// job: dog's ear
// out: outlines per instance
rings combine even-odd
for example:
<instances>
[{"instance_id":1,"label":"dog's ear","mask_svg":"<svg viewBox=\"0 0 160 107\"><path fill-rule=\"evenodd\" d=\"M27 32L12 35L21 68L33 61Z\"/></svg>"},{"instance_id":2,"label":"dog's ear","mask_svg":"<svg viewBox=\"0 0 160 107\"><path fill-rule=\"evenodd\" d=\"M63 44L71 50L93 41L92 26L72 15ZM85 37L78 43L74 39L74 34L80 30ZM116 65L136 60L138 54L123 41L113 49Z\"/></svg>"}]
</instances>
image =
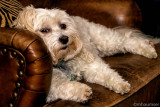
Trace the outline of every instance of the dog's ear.
<instances>
[{"instance_id":1,"label":"dog's ear","mask_svg":"<svg viewBox=\"0 0 160 107\"><path fill-rule=\"evenodd\" d=\"M19 28L26 29L30 31L33 31L33 20L34 22L36 12L33 6L31 5L32 6L28 6L23 9L19 14L17 18L13 23L13 27Z\"/></svg>"}]
</instances>

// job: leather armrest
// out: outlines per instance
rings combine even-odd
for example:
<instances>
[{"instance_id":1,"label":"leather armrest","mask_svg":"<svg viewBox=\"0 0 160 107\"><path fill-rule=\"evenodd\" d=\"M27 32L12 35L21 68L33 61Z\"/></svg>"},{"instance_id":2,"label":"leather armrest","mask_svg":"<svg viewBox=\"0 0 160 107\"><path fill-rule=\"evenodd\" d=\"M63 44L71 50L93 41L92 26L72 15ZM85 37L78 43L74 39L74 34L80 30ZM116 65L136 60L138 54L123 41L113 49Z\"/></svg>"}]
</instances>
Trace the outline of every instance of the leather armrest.
<instances>
[{"instance_id":1,"label":"leather armrest","mask_svg":"<svg viewBox=\"0 0 160 107\"><path fill-rule=\"evenodd\" d=\"M43 41L43 40L36 35L27 31L20 30L8 28L0 28L0 87L4 87L0 89L0 106L7 107L7 106L30 107L41 106L45 104L45 99L49 89L51 78L52 64L52 60L50 54Z\"/></svg>"}]
</instances>

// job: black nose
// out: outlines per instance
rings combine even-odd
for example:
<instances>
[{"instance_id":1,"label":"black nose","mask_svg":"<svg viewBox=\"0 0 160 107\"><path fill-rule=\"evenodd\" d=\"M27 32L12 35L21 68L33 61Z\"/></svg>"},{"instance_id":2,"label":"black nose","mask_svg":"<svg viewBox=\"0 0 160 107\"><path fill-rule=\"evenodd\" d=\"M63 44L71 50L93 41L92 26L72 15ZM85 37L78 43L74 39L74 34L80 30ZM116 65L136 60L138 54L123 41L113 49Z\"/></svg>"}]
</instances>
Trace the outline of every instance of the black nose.
<instances>
[{"instance_id":1,"label":"black nose","mask_svg":"<svg viewBox=\"0 0 160 107\"><path fill-rule=\"evenodd\" d=\"M67 44L69 40L68 37L69 36L64 36L64 35L58 39L60 40L59 41L63 44Z\"/></svg>"}]
</instances>

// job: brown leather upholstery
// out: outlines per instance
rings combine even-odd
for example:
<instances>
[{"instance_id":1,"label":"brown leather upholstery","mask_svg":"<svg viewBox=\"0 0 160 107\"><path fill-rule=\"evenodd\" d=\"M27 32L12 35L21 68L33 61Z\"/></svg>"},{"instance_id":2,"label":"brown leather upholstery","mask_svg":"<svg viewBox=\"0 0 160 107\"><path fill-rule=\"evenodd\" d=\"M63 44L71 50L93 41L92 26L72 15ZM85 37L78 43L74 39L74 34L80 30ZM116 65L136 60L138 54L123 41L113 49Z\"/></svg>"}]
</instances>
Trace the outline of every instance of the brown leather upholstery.
<instances>
[{"instance_id":1,"label":"brown leather upholstery","mask_svg":"<svg viewBox=\"0 0 160 107\"><path fill-rule=\"evenodd\" d=\"M44 0L46 1L40 0L17 0L19 1L25 6L32 4L36 7L55 8L55 7L58 8L66 10L66 12L70 14L71 15L80 16L85 18L89 20L89 21L93 21L97 23L99 23L111 28L117 26L121 25L122 26L127 26L135 28L141 28L141 25L142 19L140 10L136 3L132 0Z\"/></svg>"},{"instance_id":2,"label":"brown leather upholstery","mask_svg":"<svg viewBox=\"0 0 160 107\"><path fill-rule=\"evenodd\" d=\"M22 6L27 6L32 4L33 5L35 6L33 7L46 8L50 8L55 4L53 3L57 0L16 0L22 3L24 5Z\"/></svg>"},{"instance_id":3,"label":"brown leather upholstery","mask_svg":"<svg viewBox=\"0 0 160 107\"><path fill-rule=\"evenodd\" d=\"M108 27L123 26L127 26L135 28L140 28L142 19L141 18L141 13L139 8L136 3L132 0L57 0L55 3L54 7L58 7L58 8L66 10L66 12L70 14L71 15L80 16L85 18L89 20L89 21L93 21L97 23L99 23Z\"/></svg>"},{"instance_id":4,"label":"brown leather upholstery","mask_svg":"<svg viewBox=\"0 0 160 107\"><path fill-rule=\"evenodd\" d=\"M29 31L23 31L15 29L1 28L0 29L0 87L1 85L0 94L0 106L7 107L8 105L10 106L15 105L13 106L24 107L30 107L41 106L45 104L45 100L50 84L51 75L52 67L52 61L49 53L44 43L38 36L28 32Z\"/></svg>"},{"instance_id":5,"label":"brown leather upholstery","mask_svg":"<svg viewBox=\"0 0 160 107\"><path fill-rule=\"evenodd\" d=\"M22 31L13 29L0 28L0 87L4 87L0 89L0 106L7 107L10 103L20 107L39 107L43 105L46 107L82 107L96 107L113 106L122 107L133 106L134 102L135 103L143 102L141 103L159 102L160 96L159 97L160 81L159 83L160 76L158 76L160 73L160 57L154 60L150 59L137 55L127 53L126 55L121 54L110 57L103 58L106 62L110 64L112 68L117 70L123 77L131 83L132 87L131 92L122 96L111 91L99 85L89 83L85 83L92 87L93 91L93 98L86 104L82 104L70 101L59 100L45 105L45 99L49 84L50 84L51 68L52 70L51 60L50 56L42 40L35 35L30 33L26 31ZM136 3L132 0L44 0L19 0L24 6L32 4L36 7L57 7L66 10L69 14L81 16L91 21L102 24L108 27L114 27L119 25L132 27L137 28L141 28L141 13ZM160 46L159 44L155 46L159 56L160 56Z\"/></svg>"}]
</instances>

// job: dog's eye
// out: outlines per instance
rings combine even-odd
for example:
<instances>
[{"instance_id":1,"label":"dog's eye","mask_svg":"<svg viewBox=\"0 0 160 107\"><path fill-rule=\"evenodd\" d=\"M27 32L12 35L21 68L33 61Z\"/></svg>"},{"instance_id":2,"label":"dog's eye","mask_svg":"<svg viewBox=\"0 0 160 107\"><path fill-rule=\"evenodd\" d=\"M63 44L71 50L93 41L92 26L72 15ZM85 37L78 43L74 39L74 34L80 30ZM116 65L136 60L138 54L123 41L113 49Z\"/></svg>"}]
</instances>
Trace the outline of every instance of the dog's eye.
<instances>
[{"instance_id":1,"label":"dog's eye","mask_svg":"<svg viewBox=\"0 0 160 107\"><path fill-rule=\"evenodd\" d=\"M51 32L50 31L50 29L46 28L45 29L41 29L40 32L45 33Z\"/></svg>"},{"instance_id":2,"label":"dog's eye","mask_svg":"<svg viewBox=\"0 0 160 107\"><path fill-rule=\"evenodd\" d=\"M60 24L61 29L65 29L64 30L67 28L66 24Z\"/></svg>"}]
</instances>

